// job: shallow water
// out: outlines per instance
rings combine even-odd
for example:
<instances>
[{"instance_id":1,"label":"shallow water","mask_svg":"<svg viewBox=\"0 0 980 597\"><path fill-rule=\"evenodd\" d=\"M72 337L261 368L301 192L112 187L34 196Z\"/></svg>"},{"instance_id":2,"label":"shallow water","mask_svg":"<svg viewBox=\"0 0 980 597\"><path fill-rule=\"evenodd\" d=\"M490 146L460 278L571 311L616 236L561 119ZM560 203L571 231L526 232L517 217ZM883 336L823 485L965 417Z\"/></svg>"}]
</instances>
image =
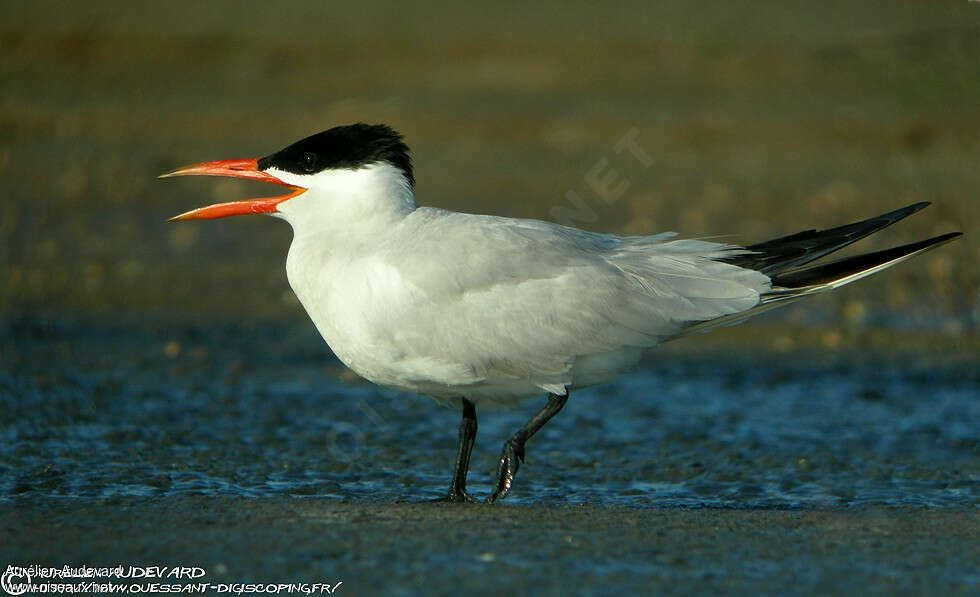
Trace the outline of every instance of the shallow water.
<instances>
[{"instance_id":1,"label":"shallow water","mask_svg":"<svg viewBox=\"0 0 980 597\"><path fill-rule=\"evenodd\" d=\"M78 498L193 495L304 496L365 503L420 500L440 495L447 485L454 456L458 415L425 398L397 393L351 379L307 325L197 326L94 321L78 322L26 318L5 322L0 336L3 364L0 380L0 499L30 496ZM528 443L528 457L507 504L595 504L639 507L798 508L875 504L940 507L980 506L980 370L973 355L922 356L844 351L778 353L761 349L733 352L708 341L698 352L695 338L684 350L656 350L638 371L610 385L575 393L563 412ZM501 442L539 407L533 400L514 410L479 411L480 428L469 481L472 493L486 493Z\"/></svg>"}]
</instances>

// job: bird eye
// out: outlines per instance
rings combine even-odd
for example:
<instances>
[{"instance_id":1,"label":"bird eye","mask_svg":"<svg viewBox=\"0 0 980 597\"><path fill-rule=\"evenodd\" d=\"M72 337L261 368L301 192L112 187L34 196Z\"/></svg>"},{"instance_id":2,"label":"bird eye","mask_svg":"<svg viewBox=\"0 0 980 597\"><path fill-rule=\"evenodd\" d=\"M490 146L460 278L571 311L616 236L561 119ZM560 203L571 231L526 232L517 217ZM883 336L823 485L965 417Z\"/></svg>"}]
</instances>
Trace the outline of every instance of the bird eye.
<instances>
[{"instance_id":1,"label":"bird eye","mask_svg":"<svg viewBox=\"0 0 980 597\"><path fill-rule=\"evenodd\" d=\"M316 168L317 158L317 154L310 152L305 152L301 158L301 164L304 169L308 172L314 172Z\"/></svg>"}]
</instances>

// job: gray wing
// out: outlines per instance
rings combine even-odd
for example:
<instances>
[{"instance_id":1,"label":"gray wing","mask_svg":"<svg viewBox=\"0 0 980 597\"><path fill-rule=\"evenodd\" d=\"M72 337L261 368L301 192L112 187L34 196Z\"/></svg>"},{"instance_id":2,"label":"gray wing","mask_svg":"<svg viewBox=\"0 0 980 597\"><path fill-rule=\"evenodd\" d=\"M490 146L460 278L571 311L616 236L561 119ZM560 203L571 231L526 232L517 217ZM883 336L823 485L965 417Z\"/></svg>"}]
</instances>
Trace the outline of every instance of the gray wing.
<instances>
[{"instance_id":1,"label":"gray wing","mask_svg":"<svg viewBox=\"0 0 980 597\"><path fill-rule=\"evenodd\" d=\"M531 379L546 388L574 385L574 365L583 359L655 345L690 325L751 309L770 288L768 276L721 261L743 249L699 240L671 240L672 234L643 237L621 237L591 233L544 222L462 214L420 208L395 232L384 257L414 290L410 298L393 307L390 315L397 338L391 338L405 354L433 355L472 374L472 384L497 375ZM440 316L438 322L431 322L432 306Z\"/></svg>"}]
</instances>

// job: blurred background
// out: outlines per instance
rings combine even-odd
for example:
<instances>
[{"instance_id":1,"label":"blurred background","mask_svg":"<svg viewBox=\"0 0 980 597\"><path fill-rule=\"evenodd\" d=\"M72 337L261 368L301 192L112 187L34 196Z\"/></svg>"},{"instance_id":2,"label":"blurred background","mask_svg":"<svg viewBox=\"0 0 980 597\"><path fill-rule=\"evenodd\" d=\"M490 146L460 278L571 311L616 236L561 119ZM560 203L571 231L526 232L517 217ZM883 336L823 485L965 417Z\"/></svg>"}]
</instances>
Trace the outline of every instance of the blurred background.
<instances>
[{"instance_id":1,"label":"blurred background","mask_svg":"<svg viewBox=\"0 0 980 597\"><path fill-rule=\"evenodd\" d=\"M0 16L0 510L13 508L0 562L199 564L224 581L348 580L351 590L430 594L566 594L570 585L595 593L732 593L732 580L784 583L770 593L890 594L942 582L922 594L978 594L976 518L980 488L980 2L854 0L587 2L579 0L479 3L179 1L158 2L1 0ZM283 267L291 232L283 221L259 217L171 224L167 218L205 204L265 195L268 185L217 178L156 179L159 174L196 161L263 156L314 132L357 121L386 123L401 131L414 151L419 205L548 220L619 234L679 233L751 243L805 229L845 224L924 200L934 205L843 253L877 250L957 230L966 236L871 279L767 314L749 323L656 348L637 373L575 394L564 412L536 435L511 496L493 511L419 506L406 516L398 505L444 494L456 449L458 414L420 398L363 384L332 357L288 287ZM502 442L541 405L532 400L516 409L481 416L468 489L486 496ZM629 518L611 505L658 511L632 534L621 532ZM825 535L801 535L800 509L824 522ZM598 504L609 519L598 522L562 504ZM125 524L134 503L152 533ZM663 523L690 520L692 541ZM948 518L944 531L924 519L939 510ZM231 495L230 518L212 504ZM209 496L200 506L174 497ZM869 519L864 506L889 508ZM334 517L338 503L355 514Z\"/></svg>"},{"instance_id":2,"label":"blurred background","mask_svg":"<svg viewBox=\"0 0 980 597\"><path fill-rule=\"evenodd\" d=\"M284 259L291 232L286 224L266 217L168 225L166 218L202 204L262 195L264 185L220 179L156 180L158 174L196 161L264 155L313 132L356 121L387 123L404 133L415 154L418 204L498 215L553 219L595 230L640 235L668 230L751 243L804 228L835 226L919 201L933 201L932 208L855 247L852 252L878 249L954 230L967 233L961 240L841 292L775 313L768 322L840 325L938 333L950 340L977 333L980 230L980 33L976 3L954 2L628 2L609 5L575 1L481 5L363 1L355 3L278 3L241 1L134 3L3 2L0 125L0 315L21 316L306 320L285 281ZM590 172L629 184L621 196L607 202L590 186ZM628 136L651 160L615 149Z\"/></svg>"}]
</instances>

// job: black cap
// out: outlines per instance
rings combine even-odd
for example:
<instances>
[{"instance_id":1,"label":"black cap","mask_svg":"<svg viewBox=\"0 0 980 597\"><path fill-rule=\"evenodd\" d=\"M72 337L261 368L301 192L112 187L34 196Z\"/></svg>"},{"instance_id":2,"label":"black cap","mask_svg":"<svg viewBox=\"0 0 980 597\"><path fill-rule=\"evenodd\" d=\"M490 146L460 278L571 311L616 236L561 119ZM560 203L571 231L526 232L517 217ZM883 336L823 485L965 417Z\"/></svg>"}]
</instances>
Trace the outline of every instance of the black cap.
<instances>
[{"instance_id":1,"label":"black cap","mask_svg":"<svg viewBox=\"0 0 980 597\"><path fill-rule=\"evenodd\" d=\"M414 176L408 148L400 134L388 126L382 124L372 125L358 123L350 125L334 127L301 140L277 152L262 158L258 162L258 170L264 170L273 167L282 171L298 174L312 174L329 169L359 169L376 163L387 163L401 170L408 181L414 188Z\"/></svg>"}]
</instances>

